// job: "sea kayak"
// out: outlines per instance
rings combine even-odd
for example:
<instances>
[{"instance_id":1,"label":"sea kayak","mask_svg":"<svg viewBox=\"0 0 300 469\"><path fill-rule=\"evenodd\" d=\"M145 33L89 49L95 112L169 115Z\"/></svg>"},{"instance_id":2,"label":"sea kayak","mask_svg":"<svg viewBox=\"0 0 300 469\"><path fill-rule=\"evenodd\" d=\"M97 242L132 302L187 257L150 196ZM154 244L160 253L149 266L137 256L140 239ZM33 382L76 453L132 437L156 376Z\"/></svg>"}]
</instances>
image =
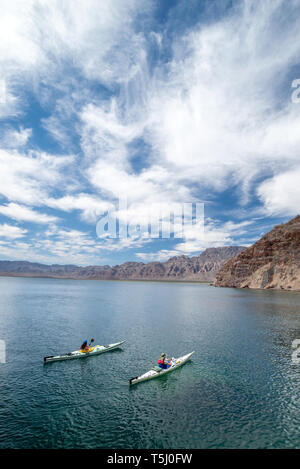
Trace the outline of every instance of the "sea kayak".
<instances>
[{"instance_id":1,"label":"sea kayak","mask_svg":"<svg viewBox=\"0 0 300 469\"><path fill-rule=\"evenodd\" d=\"M121 346L125 341L122 341L117 343L105 345L97 345L91 348L89 352L86 352L79 350L61 355L55 356L48 356L44 357L44 363L47 363L57 361L73 359L78 358L86 358L91 356L98 355L102 353L110 351L117 348Z\"/></svg>"},{"instance_id":2,"label":"sea kayak","mask_svg":"<svg viewBox=\"0 0 300 469\"><path fill-rule=\"evenodd\" d=\"M191 357L194 353L194 351L178 358L172 358L172 364L169 368L165 369L162 369L157 366L156 366L149 371L140 376L133 378L131 378L129 382L131 386L139 382L149 380L158 377L175 370L187 362Z\"/></svg>"}]
</instances>

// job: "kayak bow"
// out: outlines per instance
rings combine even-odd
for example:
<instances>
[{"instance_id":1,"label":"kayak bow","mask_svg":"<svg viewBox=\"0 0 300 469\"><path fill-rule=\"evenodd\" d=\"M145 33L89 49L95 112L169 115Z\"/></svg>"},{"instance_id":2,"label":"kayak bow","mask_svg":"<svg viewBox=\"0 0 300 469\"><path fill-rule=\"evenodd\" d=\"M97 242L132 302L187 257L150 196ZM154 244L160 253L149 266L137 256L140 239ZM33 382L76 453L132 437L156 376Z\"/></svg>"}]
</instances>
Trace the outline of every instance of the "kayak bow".
<instances>
[{"instance_id":1,"label":"kayak bow","mask_svg":"<svg viewBox=\"0 0 300 469\"><path fill-rule=\"evenodd\" d=\"M133 378L131 378L129 382L131 386L139 382L144 381L151 379L156 378L169 372L173 371L181 366L189 360L194 353L194 351L192 352L176 359L172 359L172 366L166 369L160 369L159 367L155 367L153 368L149 371L140 376Z\"/></svg>"},{"instance_id":2,"label":"kayak bow","mask_svg":"<svg viewBox=\"0 0 300 469\"><path fill-rule=\"evenodd\" d=\"M57 361L73 359L78 358L84 358L110 351L117 348L121 346L125 341L122 341L117 343L105 345L104 346L100 345L97 345L92 348L90 352L86 352L79 350L61 355L55 356L50 356L44 357L44 363L47 363Z\"/></svg>"}]
</instances>

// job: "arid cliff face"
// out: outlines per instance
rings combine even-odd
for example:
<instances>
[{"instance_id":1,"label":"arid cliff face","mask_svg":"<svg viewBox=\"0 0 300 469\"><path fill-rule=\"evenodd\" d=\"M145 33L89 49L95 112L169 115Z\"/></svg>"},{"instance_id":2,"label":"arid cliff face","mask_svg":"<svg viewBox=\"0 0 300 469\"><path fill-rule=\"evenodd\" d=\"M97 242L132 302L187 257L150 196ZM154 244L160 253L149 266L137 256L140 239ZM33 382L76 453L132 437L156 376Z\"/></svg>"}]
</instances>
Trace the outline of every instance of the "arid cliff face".
<instances>
[{"instance_id":1,"label":"arid cliff face","mask_svg":"<svg viewBox=\"0 0 300 469\"><path fill-rule=\"evenodd\" d=\"M252 246L248 248L226 263L217 274L215 285L223 287L253 288L270 289L300 290L300 217L299 215L285 224L276 226Z\"/></svg>"},{"instance_id":2,"label":"arid cliff face","mask_svg":"<svg viewBox=\"0 0 300 469\"><path fill-rule=\"evenodd\" d=\"M185 281L190 280L194 281L213 282L218 271L223 265L227 261L245 248L237 246L225 246L227 247L213 248L206 249L203 253L198 256L193 257L181 256L173 257L165 262L152 262L148 263L138 262L126 262L122 264L111 267L107 265L103 266L92 266L82 267L71 265L47 265L22 261L0 261L0 275L16 276L37 277L69 278L73 279L140 280L162 280Z\"/></svg>"}]
</instances>

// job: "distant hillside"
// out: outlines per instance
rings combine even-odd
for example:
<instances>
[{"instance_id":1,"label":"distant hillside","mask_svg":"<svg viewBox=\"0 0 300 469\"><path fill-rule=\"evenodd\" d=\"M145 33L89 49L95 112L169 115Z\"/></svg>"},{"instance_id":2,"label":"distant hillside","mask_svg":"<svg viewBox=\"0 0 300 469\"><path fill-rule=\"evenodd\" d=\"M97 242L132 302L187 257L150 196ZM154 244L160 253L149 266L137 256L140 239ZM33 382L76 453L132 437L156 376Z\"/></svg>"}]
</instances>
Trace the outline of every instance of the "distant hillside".
<instances>
[{"instance_id":1,"label":"distant hillside","mask_svg":"<svg viewBox=\"0 0 300 469\"><path fill-rule=\"evenodd\" d=\"M148 263L138 262L126 262L122 264L111 267L107 265L103 266L93 266L81 267L74 265L47 265L22 261L0 261L0 276L13 276L36 277L80 279L111 280L162 280L185 281L189 280L207 282L213 282L219 269L230 259L246 248L238 246L226 246L228 247L211 248L207 249L199 255L190 258L184 255L170 258L167 262L152 262Z\"/></svg>"},{"instance_id":2,"label":"distant hillside","mask_svg":"<svg viewBox=\"0 0 300 469\"><path fill-rule=\"evenodd\" d=\"M215 285L223 287L253 288L270 289L300 290L300 217L299 215L285 224L276 226L252 246L246 249L233 259L229 260L217 274Z\"/></svg>"}]
</instances>

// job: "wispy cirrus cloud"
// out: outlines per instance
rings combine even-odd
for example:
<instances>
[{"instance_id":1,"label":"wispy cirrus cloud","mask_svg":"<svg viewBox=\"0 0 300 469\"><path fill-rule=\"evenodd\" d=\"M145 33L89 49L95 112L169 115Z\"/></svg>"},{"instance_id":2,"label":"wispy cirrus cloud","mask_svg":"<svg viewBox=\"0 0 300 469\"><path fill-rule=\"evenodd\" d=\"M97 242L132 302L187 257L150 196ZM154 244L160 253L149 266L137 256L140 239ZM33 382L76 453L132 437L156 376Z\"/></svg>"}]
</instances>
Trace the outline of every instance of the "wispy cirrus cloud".
<instances>
[{"instance_id":1,"label":"wispy cirrus cloud","mask_svg":"<svg viewBox=\"0 0 300 469\"><path fill-rule=\"evenodd\" d=\"M279 172L288 164L294 164L298 160L299 134L296 130L300 123L300 116L282 87L290 87L287 77L288 71L297 62L299 55L299 42L295 42L295 37L299 37L298 19L300 6L295 2L289 5L289 13L284 12L286 4L282 1L258 3L250 6L250 2L241 2L235 13L207 26L197 27L174 45L174 57L168 68L168 80L151 99L152 122L150 135L161 160L175 171L180 171L183 177L191 183L197 183L204 193L208 190L221 191L233 185L238 186L240 195L247 195L256 178L269 172ZM283 14L285 20L278 29L278 23ZM241 197L240 202L249 200Z\"/></svg>"},{"instance_id":2,"label":"wispy cirrus cloud","mask_svg":"<svg viewBox=\"0 0 300 469\"><path fill-rule=\"evenodd\" d=\"M66 180L62 170L69 164L73 162L75 158L71 155L63 156L52 155L45 152L37 151L31 151L24 153L14 150L0 150L0 171L1 177L0 194L11 201L20 202L36 205L41 205L46 198L49 192L57 187L61 181Z\"/></svg>"},{"instance_id":3,"label":"wispy cirrus cloud","mask_svg":"<svg viewBox=\"0 0 300 469\"><path fill-rule=\"evenodd\" d=\"M150 74L147 69L141 70L124 85L118 102L112 97L111 105L113 110L107 111L93 107L83 113L82 140L85 154L93 155L93 162L87 172L89 178L93 185L115 195L120 188L136 201L143 194L144 204L155 195L163 197L167 178L173 195L179 193L191 194L191 188L202 198L224 191L233 186L237 192L237 204L247 205L252 199L254 181L280 172L288 165L294 165L298 162L299 132L299 114L291 102L284 87L291 87L286 77L296 62L300 51L295 38L299 36L298 22L299 10L297 2L289 5L289 12L282 13L286 6L283 1L267 2L250 7L249 1L241 2L234 11L214 23L196 25L192 30L174 42L172 60ZM128 144L138 137L143 138L150 146L146 168L137 175L131 165ZM150 184L148 176L156 166L155 183ZM131 86L137 91L129 100L123 99L129 92ZM148 85L141 94L138 84L139 79ZM278 31L278 22L283 15L285 19ZM166 172L169 178L161 177ZM278 60L278 47L281 52Z\"/></svg>"},{"instance_id":4,"label":"wispy cirrus cloud","mask_svg":"<svg viewBox=\"0 0 300 469\"><path fill-rule=\"evenodd\" d=\"M279 216L294 215L298 212L299 198L296 181L299 171L299 133L300 115L297 106L290 101L291 82L296 76L300 53L299 1L267 0L255 3L241 0L231 7L227 1L217 15L214 10L221 2L210 2L208 7L179 1L174 5L158 5L156 1L120 0L103 1L100 9L98 0L74 1L13 0L3 2L0 21L0 78L5 86L6 101L0 105L0 118L4 124L0 137L0 191L3 215L22 222L28 231L32 250L53 252L60 260L68 255L87 260L105 249L111 253L128 249L128 255L147 244L145 240L97 240L89 229L105 211L109 210L122 217L113 204L120 195L128 198L128 217L143 226L146 211L157 202L164 208L176 202L205 201L208 218L205 230L206 242L197 226L179 242L166 249L158 249L158 255L165 256L168 252L195 253L208 246L247 242L247 228L256 214ZM25 223L49 225L39 245L31 226ZM77 236L71 249L68 235L59 235L57 231L90 233L86 236ZM157 11L165 8L160 18Z\"/></svg>"},{"instance_id":5,"label":"wispy cirrus cloud","mask_svg":"<svg viewBox=\"0 0 300 469\"><path fill-rule=\"evenodd\" d=\"M10 148L14 149L22 147L26 145L32 134L32 130L33 129L29 128L24 129L22 126L18 129L10 128L5 129L4 128L0 134L0 143L1 147L6 148Z\"/></svg>"}]
</instances>

